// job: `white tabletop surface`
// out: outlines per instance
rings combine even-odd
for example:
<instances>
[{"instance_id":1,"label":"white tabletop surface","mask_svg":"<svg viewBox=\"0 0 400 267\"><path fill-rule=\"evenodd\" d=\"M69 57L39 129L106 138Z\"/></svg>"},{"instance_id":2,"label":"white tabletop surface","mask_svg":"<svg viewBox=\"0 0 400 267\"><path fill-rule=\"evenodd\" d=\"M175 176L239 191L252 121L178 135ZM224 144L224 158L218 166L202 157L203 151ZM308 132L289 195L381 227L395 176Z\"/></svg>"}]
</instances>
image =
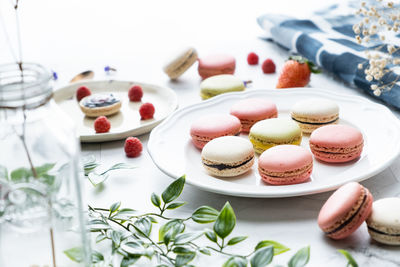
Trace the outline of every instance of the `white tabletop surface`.
<instances>
[{"instance_id":1,"label":"white tabletop surface","mask_svg":"<svg viewBox=\"0 0 400 267\"><path fill-rule=\"evenodd\" d=\"M274 44L259 39L263 32L256 23L257 16L266 13L280 13L304 17L322 5L319 0L293 1L288 0L276 1L190 1L80 0L57 1L51 0L31 1L20 1L23 56L25 61L38 62L56 71L60 77L57 86L62 86L76 73L89 69L96 71L96 79L111 78L104 75L103 67L109 65L118 69L117 74L111 77L158 84L170 87L177 93L180 108L201 101L199 94L200 79L194 66L176 82L170 82L162 70L163 63L170 53L181 46L192 45L202 55L215 52L223 52L235 55L237 62L237 76L254 82L250 90L267 90L275 87L278 74L263 75L260 66L251 67L247 65L246 56L251 51L258 53L261 60L270 57L276 62L278 71L289 53ZM186 185L180 200L188 202L176 216L187 216L199 206L206 204L220 209L226 201L230 202L236 213L238 223L233 235L249 235L248 239L236 247L239 251L249 252L259 240L266 239L275 240L289 246L292 250L275 258L275 264L285 264L294 252L307 245L311 245L311 257L309 266L345 266L346 260L336 249L348 249L361 266L400 266L399 248L379 245L370 239L365 224L350 237L341 241L333 241L326 238L317 226L317 216L320 208L331 193L325 193L300 197L276 199L256 199L227 196L211 193ZM149 199L152 192L160 193L173 180L157 169L146 150L147 134L139 137L145 148L141 156L136 158L126 158L123 149L123 141L82 145L82 155L94 154L103 165L108 166L120 162L126 162L138 166L134 170L114 172L106 182L104 190L98 192L86 180L84 190L88 203L98 207L108 207L111 203L120 200L123 206L138 209L154 209ZM362 183L373 193L375 199L400 195L400 159L396 159L391 167ZM364 95L361 91L350 87L328 73L312 76L309 87L322 87L335 92L353 95ZM15 44L15 23L12 19L10 1L0 0L0 10L10 35L11 43ZM13 60L5 39L0 37L0 58L2 63ZM201 266L220 266L225 258L221 257L213 258L202 256L197 263Z\"/></svg>"}]
</instances>

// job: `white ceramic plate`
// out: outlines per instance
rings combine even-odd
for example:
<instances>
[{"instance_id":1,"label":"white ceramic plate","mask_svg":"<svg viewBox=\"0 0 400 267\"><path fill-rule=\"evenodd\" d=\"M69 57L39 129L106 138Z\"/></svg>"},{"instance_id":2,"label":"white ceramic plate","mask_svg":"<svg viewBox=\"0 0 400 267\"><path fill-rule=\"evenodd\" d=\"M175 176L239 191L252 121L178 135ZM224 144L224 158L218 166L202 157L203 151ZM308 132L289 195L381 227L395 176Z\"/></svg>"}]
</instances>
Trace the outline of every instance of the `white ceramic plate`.
<instances>
[{"instance_id":1,"label":"white ceramic plate","mask_svg":"<svg viewBox=\"0 0 400 267\"><path fill-rule=\"evenodd\" d=\"M151 130L176 109L178 104L175 92L168 88L155 85L129 81L106 80L108 81L87 81L71 84L59 89L54 92L54 99L61 109L73 119L77 125L79 137L82 142L102 142L123 139L129 136L137 136L148 132ZM112 93L122 101L121 111L114 115L108 117L111 123L111 132L96 134L93 126L95 118L86 117L84 113L80 110L79 105L75 97L75 93L78 87L85 85L94 93ZM151 102L155 108L154 118L147 120L141 120L138 110L141 104L146 102ZM128 90L135 84L142 86L144 94L141 102L130 102L128 96Z\"/></svg>"},{"instance_id":2,"label":"white ceramic plate","mask_svg":"<svg viewBox=\"0 0 400 267\"><path fill-rule=\"evenodd\" d=\"M151 132L148 147L149 152L155 164L165 173L175 179L186 173L187 182L204 190L236 196L257 197L287 197L317 193L335 189L347 182L364 180L384 170L398 155L400 151L400 122L385 106L374 103L364 98L346 95L341 95L315 88L297 88L281 90L256 90L239 93L231 93L218 96L206 101L178 110L166 120ZM314 168L310 181L301 184L280 186L268 185L261 180L257 170L257 160L249 172L240 176L231 178L220 178L211 176L203 169L199 150L194 147L189 133L191 122L204 114L213 113L229 113L230 107L237 101L247 98L268 98L277 104L279 117L289 117L291 108L295 102L311 97L321 97L333 100L340 106L340 124L348 124L360 129L364 135L365 145L361 157L355 162L340 164L327 164L314 160ZM308 142L309 135L304 135L301 145L309 150ZM241 136L247 139L247 134Z\"/></svg>"}]
</instances>

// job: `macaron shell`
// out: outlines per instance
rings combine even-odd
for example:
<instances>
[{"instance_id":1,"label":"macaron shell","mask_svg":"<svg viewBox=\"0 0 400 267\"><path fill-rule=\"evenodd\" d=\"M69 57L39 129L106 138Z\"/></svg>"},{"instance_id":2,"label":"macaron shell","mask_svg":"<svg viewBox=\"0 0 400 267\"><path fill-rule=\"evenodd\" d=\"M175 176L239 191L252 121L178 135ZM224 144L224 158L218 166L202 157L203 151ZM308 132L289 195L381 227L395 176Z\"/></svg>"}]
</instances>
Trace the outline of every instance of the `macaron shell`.
<instances>
[{"instance_id":1,"label":"macaron shell","mask_svg":"<svg viewBox=\"0 0 400 267\"><path fill-rule=\"evenodd\" d=\"M254 152L251 143L246 139L235 136L226 136L217 138L216 138L206 144L201 153L202 162L204 167L209 173L213 175L226 177L229 176L236 176L248 171L254 163Z\"/></svg>"},{"instance_id":2,"label":"macaron shell","mask_svg":"<svg viewBox=\"0 0 400 267\"><path fill-rule=\"evenodd\" d=\"M257 122L261 120L272 118L276 118L278 114L277 107L273 102L263 99L249 98L251 99L245 99L234 104L231 108L230 113L240 119L242 126L242 132L249 132L251 127Z\"/></svg>"},{"instance_id":3,"label":"macaron shell","mask_svg":"<svg viewBox=\"0 0 400 267\"><path fill-rule=\"evenodd\" d=\"M392 197L394 198L386 198L375 201L373 205L371 214L367 220L368 230L371 237L378 242L385 244L392 245L400 245L400 198Z\"/></svg>"},{"instance_id":4,"label":"macaron shell","mask_svg":"<svg viewBox=\"0 0 400 267\"><path fill-rule=\"evenodd\" d=\"M245 90L244 84L242 80L235 76L227 74L218 75L208 78L201 82L200 86L202 99L207 99L214 96L224 93L230 92L241 91Z\"/></svg>"},{"instance_id":5,"label":"macaron shell","mask_svg":"<svg viewBox=\"0 0 400 267\"><path fill-rule=\"evenodd\" d=\"M241 124L239 119L234 116L227 114L211 114L202 117L197 120L191 125L190 132L194 145L199 148L202 149L206 143L215 138L228 135L236 135L240 132L241 128Z\"/></svg>"},{"instance_id":6,"label":"macaron shell","mask_svg":"<svg viewBox=\"0 0 400 267\"><path fill-rule=\"evenodd\" d=\"M327 99L317 98L309 99L297 102L291 109L291 114L300 118L304 117L304 121L314 122L312 121L319 122L329 120L338 116L339 112L339 107L336 103L332 101Z\"/></svg>"},{"instance_id":7,"label":"macaron shell","mask_svg":"<svg viewBox=\"0 0 400 267\"><path fill-rule=\"evenodd\" d=\"M236 61L234 57L230 55L224 54L213 54L215 55L210 55L202 57L198 59L199 64L198 65L198 71L200 76L204 79L215 75L226 74L234 74L236 65Z\"/></svg>"},{"instance_id":8,"label":"macaron shell","mask_svg":"<svg viewBox=\"0 0 400 267\"><path fill-rule=\"evenodd\" d=\"M334 239L341 239L347 237L357 229L369 215L371 211L373 198L368 189L355 182L351 182L344 185L334 192L325 203L321 209L318 218L318 225L328 236Z\"/></svg>"},{"instance_id":9,"label":"macaron shell","mask_svg":"<svg viewBox=\"0 0 400 267\"><path fill-rule=\"evenodd\" d=\"M311 174L313 166L313 159L311 153L307 150L299 146L293 145L279 145L267 150L260 155L258 162L258 167L261 178L268 183L277 185L301 183L307 180Z\"/></svg>"},{"instance_id":10,"label":"macaron shell","mask_svg":"<svg viewBox=\"0 0 400 267\"><path fill-rule=\"evenodd\" d=\"M197 51L194 48L190 47L183 50L172 58L164 67L163 69L166 74L173 80L178 78L197 61L198 57Z\"/></svg>"}]
</instances>

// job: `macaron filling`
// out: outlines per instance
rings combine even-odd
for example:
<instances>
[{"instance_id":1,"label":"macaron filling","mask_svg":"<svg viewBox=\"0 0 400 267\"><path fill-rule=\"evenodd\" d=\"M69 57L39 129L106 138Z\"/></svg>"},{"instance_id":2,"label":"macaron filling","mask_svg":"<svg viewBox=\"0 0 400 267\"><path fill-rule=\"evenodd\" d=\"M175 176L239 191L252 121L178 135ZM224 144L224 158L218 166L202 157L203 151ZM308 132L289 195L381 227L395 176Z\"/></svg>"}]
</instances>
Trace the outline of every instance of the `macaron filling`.
<instances>
[{"instance_id":1,"label":"macaron filling","mask_svg":"<svg viewBox=\"0 0 400 267\"><path fill-rule=\"evenodd\" d=\"M196 52L192 50L189 55L188 55L186 60L185 60L175 68L175 72L179 73L185 71L187 67L193 64L193 63L190 59L194 58L192 57L197 57L197 53Z\"/></svg>"},{"instance_id":2,"label":"macaron filling","mask_svg":"<svg viewBox=\"0 0 400 267\"><path fill-rule=\"evenodd\" d=\"M254 159L254 155L251 155L249 158L241 162L229 163L214 163L210 161L203 158L202 159L204 165L208 167L216 169L220 171L222 170L239 168L240 167L245 165Z\"/></svg>"},{"instance_id":3,"label":"macaron filling","mask_svg":"<svg viewBox=\"0 0 400 267\"><path fill-rule=\"evenodd\" d=\"M345 217L339 221L330 229L324 229L324 232L328 235L333 234L341 230L351 223L355 217L359 214L365 204L367 200L368 193L367 193L365 188L362 188L362 194L361 194L359 199L351 211L347 213Z\"/></svg>"},{"instance_id":4,"label":"macaron filling","mask_svg":"<svg viewBox=\"0 0 400 267\"><path fill-rule=\"evenodd\" d=\"M370 226L368 226L368 230L369 230L378 234L389 236L391 236L400 237L400 233L389 233L378 230Z\"/></svg>"},{"instance_id":5,"label":"macaron filling","mask_svg":"<svg viewBox=\"0 0 400 267\"><path fill-rule=\"evenodd\" d=\"M336 117L335 119L325 122L317 122L303 121L297 118L296 120L296 118L292 116L292 119L297 122L302 124L317 125L321 125L332 124L338 121L339 117Z\"/></svg>"}]
</instances>

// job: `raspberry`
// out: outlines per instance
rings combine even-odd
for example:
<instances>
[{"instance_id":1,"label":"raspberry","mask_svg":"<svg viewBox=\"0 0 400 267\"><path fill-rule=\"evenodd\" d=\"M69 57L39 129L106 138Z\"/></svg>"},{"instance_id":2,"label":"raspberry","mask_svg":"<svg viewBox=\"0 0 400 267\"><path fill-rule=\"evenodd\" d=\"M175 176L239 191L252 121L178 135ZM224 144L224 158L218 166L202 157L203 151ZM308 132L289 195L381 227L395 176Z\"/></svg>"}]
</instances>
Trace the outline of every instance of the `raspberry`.
<instances>
[{"instance_id":1,"label":"raspberry","mask_svg":"<svg viewBox=\"0 0 400 267\"><path fill-rule=\"evenodd\" d=\"M274 61L273 63L272 59L267 59L263 62L262 67L263 74L264 73L266 74L271 73L275 73L275 71L276 67Z\"/></svg>"},{"instance_id":2,"label":"raspberry","mask_svg":"<svg viewBox=\"0 0 400 267\"><path fill-rule=\"evenodd\" d=\"M94 126L96 133L105 133L109 131L111 127L110 121L104 116L99 116L94 122Z\"/></svg>"},{"instance_id":3,"label":"raspberry","mask_svg":"<svg viewBox=\"0 0 400 267\"><path fill-rule=\"evenodd\" d=\"M141 105L139 109L139 112L142 120L150 119L153 118L155 112L155 108L154 108L153 104L149 103L145 103Z\"/></svg>"},{"instance_id":4,"label":"raspberry","mask_svg":"<svg viewBox=\"0 0 400 267\"><path fill-rule=\"evenodd\" d=\"M142 144L138 138L132 137L128 137L125 141L124 147L124 151L125 151L127 157L135 157L139 156L142 150Z\"/></svg>"},{"instance_id":5,"label":"raspberry","mask_svg":"<svg viewBox=\"0 0 400 267\"><path fill-rule=\"evenodd\" d=\"M247 61L249 65L257 65L259 61L259 58L257 54L253 52L249 53L247 57Z\"/></svg>"},{"instance_id":6,"label":"raspberry","mask_svg":"<svg viewBox=\"0 0 400 267\"><path fill-rule=\"evenodd\" d=\"M78 88L76 92L76 97L78 101L78 102L83 98L87 96L91 95L91 93L90 89L85 86L82 86Z\"/></svg>"},{"instance_id":7,"label":"raspberry","mask_svg":"<svg viewBox=\"0 0 400 267\"><path fill-rule=\"evenodd\" d=\"M138 85L135 85L129 89L128 94L130 101L141 101L142 95L143 97L143 92L142 87Z\"/></svg>"}]
</instances>

